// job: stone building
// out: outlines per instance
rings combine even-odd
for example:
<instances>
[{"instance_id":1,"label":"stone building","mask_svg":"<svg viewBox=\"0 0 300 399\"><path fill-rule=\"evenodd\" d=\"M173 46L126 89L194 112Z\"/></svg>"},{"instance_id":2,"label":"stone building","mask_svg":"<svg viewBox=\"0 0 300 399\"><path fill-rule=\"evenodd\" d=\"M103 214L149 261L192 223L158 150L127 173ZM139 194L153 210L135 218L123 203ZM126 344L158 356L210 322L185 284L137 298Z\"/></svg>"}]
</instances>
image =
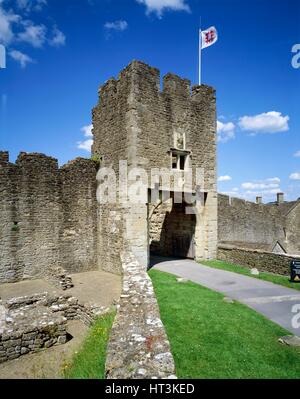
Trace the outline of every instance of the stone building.
<instances>
[{"instance_id":1,"label":"stone building","mask_svg":"<svg viewBox=\"0 0 300 399\"><path fill-rule=\"evenodd\" d=\"M160 89L160 74L158 70L138 61L134 61L120 73L118 79L111 78L99 89L99 102L93 111L93 133L94 137L93 154L101 160L101 168L111 168L115 171L116 181L126 179L124 172L126 164L129 181L132 174L136 180L141 179L147 193L143 201L134 204L126 192L122 204L119 198L125 193L117 186L117 198L113 201L99 205L98 232L99 236L98 255L99 266L109 271L120 273L121 264L119 254L124 249L131 250L136 258L146 267L148 263L150 251L162 255L184 256L198 259L215 257L217 245L217 204L216 181L216 101L214 89L204 85L191 87L190 81L171 74L166 75L163 79L162 89ZM182 188L176 179L186 179L185 175L186 171L193 171L193 179ZM170 172L170 185L156 170ZM186 199L200 193L202 200L191 205L192 200ZM197 169L201 171L202 178L200 183L195 179ZM184 190L186 195L181 203L176 200ZM98 180L98 184L104 183L105 179L102 175ZM170 198L165 199L166 192L170 192ZM141 172L135 173L137 167Z\"/></svg>"},{"instance_id":2,"label":"stone building","mask_svg":"<svg viewBox=\"0 0 300 399\"><path fill-rule=\"evenodd\" d=\"M256 250L260 250L268 252L281 254L300 255L300 200L288 202L284 201L284 193L277 193L277 202L262 204L261 197L257 197L256 203L237 198L231 198L226 195L218 194L218 242L220 246L226 244Z\"/></svg>"}]
</instances>

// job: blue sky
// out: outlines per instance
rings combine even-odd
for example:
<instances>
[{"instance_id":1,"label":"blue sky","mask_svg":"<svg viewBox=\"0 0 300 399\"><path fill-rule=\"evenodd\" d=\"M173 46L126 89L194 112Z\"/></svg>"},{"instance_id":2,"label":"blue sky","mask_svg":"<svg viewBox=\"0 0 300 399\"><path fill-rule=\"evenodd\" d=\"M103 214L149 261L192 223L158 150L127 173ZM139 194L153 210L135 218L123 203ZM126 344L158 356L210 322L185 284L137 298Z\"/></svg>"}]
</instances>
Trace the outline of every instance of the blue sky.
<instances>
[{"instance_id":1,"label":"blue sky","mask_svg":"<svg viewBox=\"0 0 300 399\"><path fill-rule=\"evenodd\" d=\"M91 123L91 109L97 102L97 88L107 79L115 75L133 59L142 60L160 69L162 74L173 72L196 83L198 76L198 29L200 15L204 29L214 25L218 29L219 41L203 51L203 82L216 87L217 95L219 142L218 160L219 191L250 199L262 193L265 201L274 200L277 191L284 191L290 200L300 197L300 115L299 110L300 70L292 67L292 46L300 41L300 4L298 0L44 0L0 0L0 44L5 45L7 53L7 68L0 71L0 149L9 150L13 161L20 151L45 153L59 159L60 165L77 156L90 156L85 149L91 140L88 127Z\"/></svg>"}]
</instances>

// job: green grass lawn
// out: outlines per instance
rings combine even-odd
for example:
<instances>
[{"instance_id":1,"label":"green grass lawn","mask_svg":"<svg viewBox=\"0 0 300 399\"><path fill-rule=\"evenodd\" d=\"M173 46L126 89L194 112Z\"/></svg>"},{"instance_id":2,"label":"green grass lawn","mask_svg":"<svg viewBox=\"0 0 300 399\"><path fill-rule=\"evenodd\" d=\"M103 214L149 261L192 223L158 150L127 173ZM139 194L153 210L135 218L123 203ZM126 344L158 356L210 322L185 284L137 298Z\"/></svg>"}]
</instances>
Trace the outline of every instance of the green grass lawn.
<instances>
[{"instance_id":1,"label":"green grass lawn","mask_svg":"<svg viewBox=\"0 0 300 399\"><path fill-rule=\"evenodd\" d=\"M115 312L112 312L97 319L91 328L88 335L79 351L74 356L71 363L64 366L64 377L70 379L105 379L105 367L106 351L109 335L113 322L115 316Z\"/></svg>"},{"instance_id":2,"label":"green grass lawn","mask_svg":"<svg viewBox=\"0 0 300 399\"><path fill-rule=\"evenodd\" d=\"M249 276L281 285L286 287L295 289L300 290L300 283L290 283L290 277L288 276L277 275L272 273L264 272L260 272L260 274L256 276L257 275L252 275L249 268L238 265L232 264L227 262L216 260L207 260L203 261L199 261L199 263L218 269L221 269Z\"/></svg>"},{"instance_id":3,"label":"green grass lawn","mask_svg":"<svg viewBox=\"0 0 300 399\"><path fill-rule=\"evenodd\" d=\"M289 333L285 330L244 305L236 302L232 304L223 301L224 296L192 282L178 283L175 276L152 269L149 273L153 282L159 305L162 319L169 338L176 366L176 373L179 378L300 378L300 348L294 348L282 345L278 342L278 338Z\"/></svg>"}]
</instances>

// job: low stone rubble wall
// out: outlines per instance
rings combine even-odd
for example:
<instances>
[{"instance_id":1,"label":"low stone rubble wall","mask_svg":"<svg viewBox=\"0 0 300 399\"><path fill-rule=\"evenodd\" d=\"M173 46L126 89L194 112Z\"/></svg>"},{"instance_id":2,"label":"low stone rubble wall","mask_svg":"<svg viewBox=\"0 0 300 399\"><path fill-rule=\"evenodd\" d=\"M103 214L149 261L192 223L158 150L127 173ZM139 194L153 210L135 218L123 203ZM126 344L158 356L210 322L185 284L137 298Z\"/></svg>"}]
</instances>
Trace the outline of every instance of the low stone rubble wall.
<instances>
[{"instance_id":1,"label":"low stone rubble wall","mask_svg":"<svg viewBox=\"0 0 300 399\"><path fill-rule=\"evenodd\" d=\"M45 278L56 287L60 289L65 290L72 288L74 285L71 276L67 275L67 273L62 267L58 266L53 266L55 267L50 267L45 275Z\"/></svg>"},{"instance_id":2,"label":"low stone rubble wall","mask_svg":"<svg viewBox=\"0 0 300 399\"><path fill-rule=\"evenodd\" d=\"M48 348L57 344L64 344L67 340L67 334L66 327L67 319L59 312L55 314L48 308L42 305L39 300L27 298L23 301L19 298L15 301L8 301L1 305L1 312L2 316L0 322L0 363L8 360L12 360L30 352L35 352L44 348Z\"/></svg>"},{"instance_id":3,"label":"low stone rubble wall","mask_svg":"<svg viewBox=\"0 0 300 399\"><path fill-rule=\"evenodd\" d=\"M106 367L106 377L109 379L133 379L176 378L174 361L170 349L170 345L164 328L160 318L160 313L151 281L146 271L132 255L127 254L122 256L123 277L123 287L117 314L113 325L107 350Z\"/></svg>"},{"instance_id":4,"label":"low stone rubble wall","mask_svg":"<svg viewBox=\"0 0 300 399\"><path fill-rule=\"evenodd\" d=\"M101 307L94 305L83 305L79 303L78 299L69 295L57 296L52 296L47 293L43 293L11 299L6 301L0 301L0 363L17 358L22 355L50 347L54 345L63 344L67 342L67 320L79 319L86 324L90 325L96 317L108 312L110 308Z\"/></svg>"},{"instance_id":5,"label":"low stone rubble wall","mask_svg":"<svg viewBox=\"0 0 300 399\"><path fill-rule=\"evenodd\" d=\"M295 257L289 255L272 253L260 250L252 250L244 248L236 247L229 245L223 244L218 246L218 252L217 259L222 260L251 268L256 268L260 271L265 271L277 274L284 275L289 275L290 271L290 261L296 258L300 259L300 257L295 256Z\"/></svg>"}]
</instances>

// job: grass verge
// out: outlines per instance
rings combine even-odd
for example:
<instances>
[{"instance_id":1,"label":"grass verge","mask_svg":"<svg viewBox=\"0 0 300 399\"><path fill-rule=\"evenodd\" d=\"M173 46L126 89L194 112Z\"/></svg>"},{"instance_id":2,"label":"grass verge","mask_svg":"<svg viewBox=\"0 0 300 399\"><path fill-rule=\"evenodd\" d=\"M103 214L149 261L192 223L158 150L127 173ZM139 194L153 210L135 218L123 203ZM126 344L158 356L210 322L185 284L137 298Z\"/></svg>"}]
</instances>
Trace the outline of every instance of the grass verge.
<instances>
[{"instance_id":1,"label":"grass verge","mask_svg":"<svg viewBox=\"0 0 300 399\"><path fill-rule=\"evenodd\" d=\"M223 295L191 282L183 283L178 283L175 276L155 270L151 270L149 274L153 282L159 305L162 319L169 338L176 366L176 374L180 378L300 378L300 348L294 348L282 345L278 342L278 338L289 333L285 330L249 308L237 302L231 304L223 301Z\"/></svg>"},{"instance_id":2,"label":"grass verge","mask_svg":"<svg viewBox=\"0 0 300 399\"><path fill-rule=\"evenodd\" d=\"M222 261L216 260L205 260L198 263L215 268L233 272L241 274L262 280L268 281L277 284L290 288L297 289L295 290L300 290L300 283L290 283L290 276L284 276L266 272L262 272L258 275L252 275L249 268L234 264Z\"/></svg>"},{"instance_id":3,"label":"grass verge","mask_svg":"<svg viewBox=\"0 0 300 399\"><path fill-rule=\"evenodd\" d=\"M105 368L106 350L110 332L115 316L115 312L111 312L97 319L89 331L88 335L79 351L74 356L71 362L64 365L63 375L67 379L105 379Z\"/></svg>"}]
</instances>

